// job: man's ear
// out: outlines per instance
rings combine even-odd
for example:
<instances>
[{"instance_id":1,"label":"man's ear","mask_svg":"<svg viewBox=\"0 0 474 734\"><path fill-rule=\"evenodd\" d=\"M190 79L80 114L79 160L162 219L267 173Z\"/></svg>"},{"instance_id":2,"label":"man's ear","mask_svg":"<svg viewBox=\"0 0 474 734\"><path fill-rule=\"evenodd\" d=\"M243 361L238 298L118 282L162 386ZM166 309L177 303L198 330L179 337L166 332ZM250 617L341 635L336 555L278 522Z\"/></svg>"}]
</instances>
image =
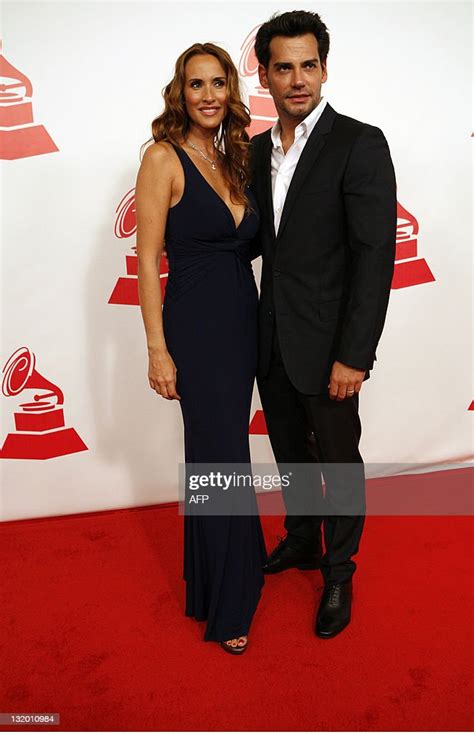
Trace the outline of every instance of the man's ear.
<instances>
[{"instance_id":1,"label":"man's ear","mask_svg":"<svg viewBox=\"0 0 474 734\"><path fill-rule=\"evenodd\" d=\"M263 88L268 89L269 87L267 75L267 71L263 65L259 63L258 68L258 74L260 83Z\"/></svg>"},{"instance_id":2,"label":"man's ear","mask_svg":"<svg viewBox=\"0 0 474 734\"><path fill-rule=\"evenodd\" d=\"M322 68L322 83L326 82L328 77L327 66L327 58L324 64L321 64Z\"/></svg>"}]
</instances>

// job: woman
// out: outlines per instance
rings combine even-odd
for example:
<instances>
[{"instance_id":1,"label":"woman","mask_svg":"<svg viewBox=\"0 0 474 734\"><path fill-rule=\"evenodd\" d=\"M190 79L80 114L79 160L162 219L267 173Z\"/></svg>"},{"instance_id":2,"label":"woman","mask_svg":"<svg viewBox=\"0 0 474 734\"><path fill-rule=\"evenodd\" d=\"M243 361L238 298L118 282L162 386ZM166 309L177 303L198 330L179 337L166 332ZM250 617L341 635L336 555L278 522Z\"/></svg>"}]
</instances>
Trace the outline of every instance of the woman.
<instances>
[{"instance_id":1,"label":"woman","mask_svg":"<svg viewBox=\"0 0 474 734\"><path fill-rule=\"evenodd\" d=\"M164 90L165 111L151 123L154 143L146 149L137 178L136 203L138 229L139 296L148 345L150 387L167 400L179 399L183 417L186 464L250 464L248 428L257 357L257 291L250 261L250 244L258 232L257 206L248 187L248 113L240 98L237 70L226 52L211 43L193 45L177 59L174 77ZM262 568L266 555L253 487L236 490L249 513L185 515L184 578L186 582L186 615L207 621L205 640L217 640L228 653L241 654L246 650L250 625L264 584ZM162 312L158 266L165 244L170 268Z\"/></svg>"}]
</instances>

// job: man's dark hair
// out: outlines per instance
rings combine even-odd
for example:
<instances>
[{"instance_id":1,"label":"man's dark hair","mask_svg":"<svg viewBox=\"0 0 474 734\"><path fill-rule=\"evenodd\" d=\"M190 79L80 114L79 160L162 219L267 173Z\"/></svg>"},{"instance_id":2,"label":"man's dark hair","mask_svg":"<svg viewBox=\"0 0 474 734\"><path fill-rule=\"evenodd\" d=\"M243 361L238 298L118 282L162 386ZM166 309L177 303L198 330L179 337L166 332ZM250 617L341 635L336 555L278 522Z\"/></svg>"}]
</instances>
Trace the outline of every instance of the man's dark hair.
<instances>
[{"instance_id":1,"label":"man's dark hair","mask_svg":"<svg viewBox=\"0 0 474 734\"><path fill-rule=\"evenodd\" d=\"M278 36L294 37L310 33L314 35L317 41L321 64L325 65L329 47L329 34L326 26L318 14L307 11L291 11L280 14L275 14L265 23L258 30L255 41L255 53L259 63L268 69L270 61L270 43L273 37Z\"/></svg>"}]
</instances>

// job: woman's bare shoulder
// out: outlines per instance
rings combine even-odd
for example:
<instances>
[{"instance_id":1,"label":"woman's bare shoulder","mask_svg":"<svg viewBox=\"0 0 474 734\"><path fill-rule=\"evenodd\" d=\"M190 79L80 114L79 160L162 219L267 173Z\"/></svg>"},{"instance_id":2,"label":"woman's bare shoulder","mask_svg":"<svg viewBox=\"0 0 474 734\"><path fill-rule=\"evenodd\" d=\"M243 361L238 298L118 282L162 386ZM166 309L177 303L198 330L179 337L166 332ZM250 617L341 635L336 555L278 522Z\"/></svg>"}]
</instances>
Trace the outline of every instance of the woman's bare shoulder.
<instances>
[{"instance_id":1,"label":"woman's bare shoulder","mask_svg":"<svg viewBox=\"0 0 474 734\"><path fill-rule=\"evenodd\" d=\"M143 162L145 159L154 165L167 166L174 166L176 159L176 155L172 146L171 143L164 141L158 141L160 142L155 142L149 145L145 151L143 157Z\"/></svg>"}]
</instances>

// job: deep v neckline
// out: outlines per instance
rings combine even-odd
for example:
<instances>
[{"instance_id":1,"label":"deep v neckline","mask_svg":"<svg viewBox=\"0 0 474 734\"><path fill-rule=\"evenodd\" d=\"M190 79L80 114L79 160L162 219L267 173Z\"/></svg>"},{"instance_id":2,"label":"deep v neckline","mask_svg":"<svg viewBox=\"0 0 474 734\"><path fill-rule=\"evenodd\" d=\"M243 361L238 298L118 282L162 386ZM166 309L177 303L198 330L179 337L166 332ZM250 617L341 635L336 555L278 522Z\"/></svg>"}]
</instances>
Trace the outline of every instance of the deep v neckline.
<instances>
[{"instance_id":1,"label":"deep v neckline","mask_svg":"<svg viewBox=\"0 0 474 734\"><path fill-rule=\"evenodd\" d=\"M180 150L182 150L198 173L205 182L209 188L213 192L223 205L229 214L232 220L234 227L235 231L238 231L244 220L246 215L245 208L244 209L243 217L237 226L232 211L228 205L225 201L216 190L209 182L194 162L188 153L180 146Z\"/></svg>"}]
</instances>

